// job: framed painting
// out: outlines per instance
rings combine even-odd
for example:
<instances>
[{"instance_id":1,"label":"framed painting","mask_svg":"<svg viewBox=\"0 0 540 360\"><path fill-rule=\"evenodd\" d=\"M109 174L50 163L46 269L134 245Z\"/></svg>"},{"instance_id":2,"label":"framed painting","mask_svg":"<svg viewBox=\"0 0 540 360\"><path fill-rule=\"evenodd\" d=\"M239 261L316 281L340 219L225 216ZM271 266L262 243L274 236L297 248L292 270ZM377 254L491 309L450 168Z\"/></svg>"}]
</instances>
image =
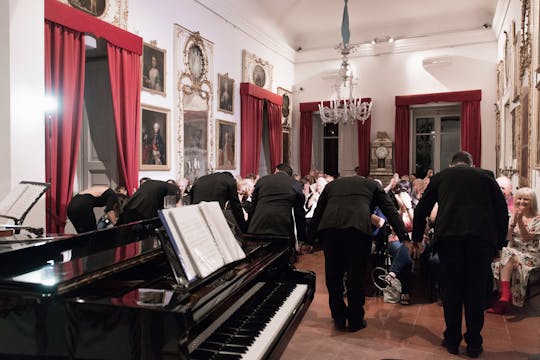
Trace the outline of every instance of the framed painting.
<instances>
[{"instance_id":1,"label":"framed painting","mask_svg":"<svg viewBox=\"0 0 540 360\"><path fill-rule=\"evenodd\" d=\"M152 106L145 105L141 105L141 125L140 158L140 170L170 170L170 146L168 142L170 129L169 110Z\"/></svg>"},{"instance_id":2,"label":"framed painting","mask_svg":"<svg viewBox=\"0 0 540 360\"><path fill-rule=\"evenodd\" d=\"M218 148L217 153L217 169L236 169L236 154L235 150L236 132L236 125L235 123L222 120L217 120L217 126L216 143Z\"/></svg>"},{"instance_id":3,"label":"framed painting","mask_svg":"<svg viewBox=\"0 0 540 360\"><path fill-rule=\"evenodd\" d=\"M288 90L278 86L277 90L277 94L282 96L283 103L282 104L282 126L286 128L291 128L292 124L292 92Z\"/></svg>"},{"instance_id":4,"label":"framed painting","mask_svg":"<svg viewBox=\"0 0 540 360\"><path fill-rule=\"evenodd\" d=\"M165 88L166 49L161 49L156 46L154 41L151 43L144 43L143 47L142 62L142 89L146 91L164 96L166 95Z\"/></svg>"},{"instance_id":5,"label":"framed painting","mask_svg":"<svg viewBox=\"0 0 540 360\"><path fill-rule=\"evenodd\" d=\"M272 78L273 66L267 61L249 52L244 49L242 53L242 60L243 68L242 81L251 83L268 90L272 90Z\"/></svg>"},{"instance_id":6,"label":"framed painting","mask_svg":"<svg viewBox=\"0 0 540 360\"><path fill-rule=\"evenodd\" d=\"M228 73L223 75L218 73L218 110L228 113L233 114L234 112L234 79L228 77Z\"/></svg>"}]
</instances>

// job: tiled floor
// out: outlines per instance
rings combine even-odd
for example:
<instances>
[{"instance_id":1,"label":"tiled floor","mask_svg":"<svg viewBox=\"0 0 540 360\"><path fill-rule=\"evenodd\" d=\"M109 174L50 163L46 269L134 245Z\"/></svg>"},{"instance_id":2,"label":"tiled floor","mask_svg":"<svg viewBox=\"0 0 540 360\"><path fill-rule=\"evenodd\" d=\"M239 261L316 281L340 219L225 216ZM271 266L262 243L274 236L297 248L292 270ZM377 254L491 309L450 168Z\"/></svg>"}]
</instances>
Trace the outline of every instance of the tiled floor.
<instances>
[{"instance_id":1,"label":"tiled floor","mask_svg":"<svg viewBox=\"0 0 540 360\"><path fill-rule=\"evenodd\" d=\"M413 297L413 304L409 306L384 303L381 297L367 297L365 306L366 312L367 328L354 333L335 331L328 307L328 296L325 285L324 274L324 257L322 251L301 256L295 267L315 271L317 275L317 287L315 297L309 309L282 356L282 359L300 360L360 359L450 359L469 358L464 354L466 346L462 343L459 356L450 355L440 345L442 333L444 329L443 308L436 303L428 303L423 299ZM532 299L521 309L514 307L507 316L486 314L483 332L484 342L484 352L479 358L486 359L533 359L540 360L540 294Z\"/></svg>"}]
</instances>

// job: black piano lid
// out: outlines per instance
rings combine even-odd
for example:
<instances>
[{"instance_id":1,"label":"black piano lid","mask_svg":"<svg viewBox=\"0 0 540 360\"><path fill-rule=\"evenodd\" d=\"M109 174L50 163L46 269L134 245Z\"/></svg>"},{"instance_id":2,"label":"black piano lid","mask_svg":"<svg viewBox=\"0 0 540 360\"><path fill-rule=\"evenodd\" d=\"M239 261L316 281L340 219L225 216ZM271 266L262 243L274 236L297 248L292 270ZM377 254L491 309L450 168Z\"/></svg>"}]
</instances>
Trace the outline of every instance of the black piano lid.
<instances>
[{"instance_id":1,"label":"black piano lid","mask_svg":"<svg viewBox=\"0 0 540 360\"><path fill-rule=\"evenodd\" d=\"M133 265L133 263L160 256L161 252L155 229L162 225L157 218L149 220L86 233L74 236L63 236L47 238L39 242L14 241L10 244L1 244L0 251L0 288L4 290L15 290L48 296L62 293L112 273L121 271Z\"/></svg>"}]
</instances>

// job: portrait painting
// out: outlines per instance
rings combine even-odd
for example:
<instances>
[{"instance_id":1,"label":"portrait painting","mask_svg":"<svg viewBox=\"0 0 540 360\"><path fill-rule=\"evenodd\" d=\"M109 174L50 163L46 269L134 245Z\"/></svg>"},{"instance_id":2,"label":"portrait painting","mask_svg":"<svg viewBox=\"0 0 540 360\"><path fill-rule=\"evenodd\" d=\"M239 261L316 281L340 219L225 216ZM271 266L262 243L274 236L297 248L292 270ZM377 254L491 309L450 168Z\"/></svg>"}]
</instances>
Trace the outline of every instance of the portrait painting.
<instances>
[{"instance_id":1,"label":"portrait painting","mask_svg":"<svg viewBox=\"0 0 540 360\"><path fill-rule=\"evenodd\" d=\"M292 92L282 87L277 87L277 94L282 96L282 126L285 128L291 128L292 124Z\"/></svg>"},{"instance_id":2,"label":"portrait painting","mask_svg":"<svg viewBox=\"0 0 540 360\"><path fill-rule=\"evenodd\" d=\"M218 104L219 104L218 108L220 111L232 114L234 113L233 109L234 99L234 79L229 78L227 73L223 75L218 73Z\"/></svg>"},{"instance_id":3,"label":"portrait painting","mask_svg":"<svg viewBox=\"0 0 540 360\"><path fill-rule=\"evenodd\" d=\"M144 43L143 47L142 62L142 89L147 91L165 96L166 95L165 88L165 70L166 66L165 62L166 58L166 50L159 48L152 44Z\"/></svg>"},{"instance_id":4,"label":"portrait painting","mask_svg":"<svg viewBox=\"0 0 540 360\"><path fill-rule=\"evenodd\" d=\"M68 3L72 6L90 14L97 17L101 16L105 12L106 6L106 0L68 0Z\"/></svg>"},{"instance_id":5,"label":"portrait painting","mask_svg":"<svg viewBox=\"0 0 540 360\"><path fill-rule=\"evenodd\" d=\"M243 59L242 57L243 66L242 81L251 83L268 90L272 90L272 76L273 66L267 61L243 49Z\"/></svg>"},{"instance_id":6,"label":"portrait painting","mask_svg":"<svg viewBox=\"0 0 540 360\"><path fill-rule=\"evenodd\" d=\"M168 143L168 135L170 130L169 115L169 110L151 106L141 105L141 132L140 170L170 170L170 158L169 153L170 147Z\"/></svg>"},{"instance_id":7,"label":"portrait painting","mask_svg":"<svg viewBox=\"0 0 540 360\"><path fill-rule=\"evenodd\" d=\"M217 137L216 141L218 149L217 164L217 169L236 169L235 155L236 125L235 123L221 120L217 120Z\"/></svg>"}]
</instances>

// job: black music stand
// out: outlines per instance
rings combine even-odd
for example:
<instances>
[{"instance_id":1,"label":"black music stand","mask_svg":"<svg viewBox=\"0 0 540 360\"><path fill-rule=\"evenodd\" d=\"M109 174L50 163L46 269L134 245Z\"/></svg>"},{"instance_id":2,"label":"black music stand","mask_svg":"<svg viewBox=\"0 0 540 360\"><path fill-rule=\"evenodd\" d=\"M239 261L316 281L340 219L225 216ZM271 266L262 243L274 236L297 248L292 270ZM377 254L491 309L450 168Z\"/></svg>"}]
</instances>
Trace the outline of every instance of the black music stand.
<instances>
[{"instance_id":1,"label":"black music stand","mask_svg":"<svg viewBox=\"0 0 540 360\"><path fill-rule=\"evenodd\" d=\"M14 187L0 203L0 217L9 219L13 221L15 225L8 224L4 225L0 225L5 228L13 228L17 233L22 229L26 229L38 235L43 234L43 229L36 229L22 226L23 221L28 213L50 186L50 183L45 183L25 181L22 181Z\"/></svg>"}]
</instances>

